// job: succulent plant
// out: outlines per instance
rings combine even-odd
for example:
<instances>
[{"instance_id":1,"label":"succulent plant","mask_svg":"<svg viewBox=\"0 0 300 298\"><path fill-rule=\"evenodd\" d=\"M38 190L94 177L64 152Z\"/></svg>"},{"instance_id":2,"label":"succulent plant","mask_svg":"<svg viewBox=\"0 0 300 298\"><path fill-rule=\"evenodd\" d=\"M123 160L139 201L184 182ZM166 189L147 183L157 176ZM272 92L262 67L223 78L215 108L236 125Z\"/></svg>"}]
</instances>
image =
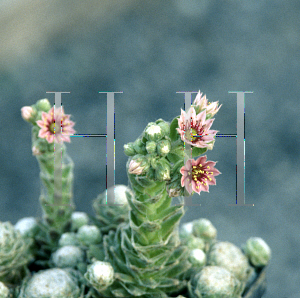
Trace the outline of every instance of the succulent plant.
<instances>
[{"instance_id":1,"label":"succulent plant","mask_svg":"<svg viewBox=\"0 0 300 298\"><path fill-rule=\"evenodd\" d=\"M198 156L213 148L216 131L210 129L214 119L210 119L219 111L218 103L208 103L199 91L191 109L174 118L170 123L160 119L147 125L143 132L135 141L124 145L124 152L129 157L126 167L129 185L117 185L100 194L93 202L95 217L90 216L84 212L74 212L73 195L73 163L66 151L66 146L62 144L62 165L54 162L54 143L61 141L69 143L74 124L61 108L61 130L69 134L55 135L55 118L60 113L52 107L47 99L39 100L34 106L21 108L21 113L24 120L32 124L32 152L39 162L42 187L40 202L43 212L43 219L25 218L18 221L14 227L9 223L0 223L0 298L54 298L58 297L79 298L129 297L152 298L238 298L250 288L260 271L269 261L272 252L262 238L249 238L242 250L228 242L217 242L217 230L208 219L202 218L183 224L179 230L179 223L184 213L183 197L204 191L209 192L209 185L216 185L215 177L221 173L213 167L217 162L207 161L207 156ZM62 176L62 190L58 191L54 175L60 168ZM185 150L185 142L191 146L192 151ZM62 204L58 206L54 204L58 197ZM178 198L179 204L174 204L173 197ZM111 205L113 194L115 203L121 205Z\"/></svg>"},{"instance_id":2,"label":"succulent plant","mask_svg":"<svg viewBox=\"0 0 300 298\"><path fill-rule=\"evenodd\" d=\"M115 185L115 187L109 188L106 196L106 191L101 194L94 200L93 204L93 208L96 215L94 222L100 229L102 233L107 234L111 230L115 230L119 224L124 222L128 222L129 214L129 207L126 195L126 192L133 194L132 190L128 187L124 185ZM114 199L115 204L122 204L122 206L106 205L106 201L111 201L113 193L115 196L115 201Z\"/></svg>"},{"instance_id":3,"label":"succulent plant","mask_svg":"<svg viewBox=\"0 0 300 298\"><path fill-rule=\"evenodd\" d=\"M186 287L187 281L184 276L192 264L188 261L189 253L189 248L180 244L178 229L179 220L184 214L183 206L171 206L172 199L166 191L166 181L170 178L165 174L170 164L166 158L153 154L143 159L139 153L130 157L127 165L128 175L133 192L126 192L127 199L130 207L129 222L120 223L116 231L111 230L108 235L104 235L105 262L109 262L113 267L115 274L115 279L110 286L98 290L100 294L109 297L165 297L169 294L179 294L182 289ZM144 135L138 139L153 142L162 141L166 136L168 123L160 121L159 123L149 124L144 131ZM142 171L133 171L132 160L144 162ZM148 174L149 170L155 170L155 175L150 178Z\"/></svg>"},{"instance_id":4,"label":"succulent plant","mask_svg":"<svg viewBox=\"0 0 300 298\"><path fill-rule=\"evenodd\" d=\"M10 292L9 288L2 282L0 280L0 298L9 298Z\"/></svg>"},{"instance_id":5,"label":"succulent plant","mask_svg":"<svg viewBox=\"0 0 300 298\"><path fill-rule=\"evenodd\" d=\"M188 283L188 287L191 298L240 298L244 288L244 286L234 275L224 268L217 266L205 266L202 270L195 275Z\"/></svg>"},{"instance_id":6,"label":"succulent plant","mask_svg":"<svg viewBox=\"0 0 300 298\"><path fill-rule=\"evenodd\" d=\"M29 237L33 238L36 234L38 231L38 227L37 220L33 217L26 217L17 221L17 222L14 226L16 230L18 230L23 237Z\"/></svg>"},{"instance_id":7,"label":"succulent plant","mask_svg":"<svg viewBox=\"0 0 300 298\"><path fill-rule=\"evenodd\" d=\"M79 240L77 238L76 234L73 232L66 232L68 233L63 233L60 238L58 244L60 246L64 246L71 245L75 246L79 245Z\"/></svg>"},{"instance_id":8,"label":"succulent plant","mask_svg":"<svg viewBox=\"0 0 300 298\"><path fill-rule=\"evenodd\" d=\"M54 267L63 268L70 267L75 268L79 263L83 263L84 261L84 254L83 250L76 246L68 245L60 248L55 252L52 254L51 258L54 264Z\"/></svg>"},{"instance_id":9,"label":"succulent plant","mask_svg":"<svg viewBox=\"0 0 300 298\"><path fill-rule=\"evenodd\" d=\"M89 216L84 212L73 212L71 216L71 230L73 231L77 231L81 226L86 225L89 223Z\"/></svg>"},{"instance_id":10,"label":"succulent plant","mask_svg":"<svg viewBox=\"0 0 300 298\"><path fill-rule=\"evenodd\" d=\"M196 248L194 249L192 249L189 258L189 260L195 269L196 268L198 270L204 266L206 265L206 255L203 250Z\"/></svg>"},{"instance_id":11,"label":"succulent plant","mask_svg":"<svg viewBox=\"0 0 300 298\"><path fill-rule=\"evenodd\" d=\"M24 239L19 231L15 229L13 225L9 222L0 222L0 282L11 283L17 282L25 276L28 270L27 266L30 261L32 261L33 257L30 252L30 248L32 241L30 238Z\"/></svg>"},{"instance_id":12,"label":"succulent plant","mask_svg":"<svg viewBox=\"0 0 300 298\"><path fill-rule=\"evenodd\" d=\"M87 271L84 275L84 278L99 292L103 291L104 290L113 283L113 282L115 278L114 274L114 270L110 263L106 262L96 261L92 263L94 264L89 265L87 269Z\"/></svg>"},{"instance_id":13,"label":"succulent plant","mask_svg":"<svg viewBox=\"0 0 300 298\"><path fill-rule=\"evenodd\" d=\"M253 269L250 265L246 256L242 252L240 248L229 242L216 242L211 248L208 257L208 265L212 265L219 266L225 268L229 271L235 275L235 277L241 281L246 282L252 273Z\"/></svg>"},{"instance_id":14,"label":"succulent plant","mask_svg":"<svg viewBox=\"0 0 300 298\"><path fill-rule=\"evenodd\" d=\"M259 237L252 237L247 240L246 244L242 246L242 248L244 252L249 259L252 265L256 267L261 267L265 266L269 263L271 256L271 249L263 239Z\"/></svg>"},{"instance_id":15,"label":"succulent plant","mask_svg":"<svg viewBox=\"0 0 300 298\"><path fill-rule=\"evenodd\" d=\"M56 298L68 297L69 298L79 298L80 296L81 290L78 285L77 280L73 278L73 276L66 271L58 268L54 268L40 271L36 273L30 278L24 279L19 293L18 298Z\"/></svg>"}]
</instances>

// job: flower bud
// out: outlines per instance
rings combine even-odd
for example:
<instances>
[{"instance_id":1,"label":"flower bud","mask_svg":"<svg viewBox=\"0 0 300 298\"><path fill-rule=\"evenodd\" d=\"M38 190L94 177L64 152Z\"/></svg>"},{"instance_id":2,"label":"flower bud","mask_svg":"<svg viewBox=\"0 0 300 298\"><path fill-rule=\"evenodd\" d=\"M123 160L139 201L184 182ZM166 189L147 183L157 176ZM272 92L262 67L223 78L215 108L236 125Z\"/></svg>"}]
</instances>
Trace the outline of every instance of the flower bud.
<instances>
[{"instance_id":1,"label":"flower bud","mask_svg":"<svg viewBox=\"0 0 300 298\"><path fill-rule=\"evenodd\" d=\"M144 134L145 138L149 141L157 141L163 138L163 132L161 126L152 122L150 122L145 129Z\"/></svg>"},{"instance_id":2,"label":"flower bud","mask_svg":"<svg viewBox=\"0 0 300 298\"><path fill-rule=\"evenodd\" d=\"M165 158L161 158L161 159L157 161L155 172L156 179L159 181L163 181L170 180L170 166L168 162Z\"/></svg>"},{"instance_id":3,"label":"flower bud","mask_svg":"<svg viewBox=\"0 0 300 298\"><path fill-rule=\"evenodd\" d=\"M128 156L132 156L136 154L137 153L134 149L133 147L133 143L131 142L130 142L124 145L124 153Z\"/></svg>"},{"instance_id":4,"label":"flower bud","mask_svg":"<svg viewBox=\"0 0 300 298\"><path fill-rule=\"evenodd\" d=\"M267 243L261 238L259 237L252 237L247 240L246 245L243 246L243 250L246 255L249 259L252 264L256 267L260 267L265 266L267 265L271 257L271 250Z\"/></svg>"},{"instance_id":5,"label":"flower bud","mask_svg":"<svg viewBox=\"0 0 300 298\"><path fill-rule=\"evenodd\" d=\"M147 152L145 146L145 145L139 137L133 144L133 147L135 151L139 154L145 155Z\"/></svg>"},{"instance_id":6,"label":"flower bud","mask_svg":"<svg viewBox=\"0 0 300 298\"><path fill-rule=\"evenodd\" d=\"M9 296L9 290L7 286L6 288L6 285L0 281L0 297L3 298L8 298Z\"/></svg>"},{"instance_id":7,"label":"flower bud","mask_svg":"<svg viewBox=\"0 0 300 298\"><path fill-rule=\"evenodd\" d=\"M89 220L89 219L88 215L84 212L80 212L76 211L78 212L73 212L71 217L72 225L72 229L73 231L77 230L81 227L88 224Z\"/></svg>"},{"instance_id":8,"label":"flower bud","mask_svg":"<svg viewBox=\"0 0 300 298\"><path fill-rule=\"evenodd\" d=\"M159 141L157 145L157 151L160 156L165 156L170 152L171 148L171 144L169 140L164 139L164 140Z\"/></svg>"},{"instance_id":9,"label":"flower bud","mask_svg":"<svg viewBox=\"0 0 300 298\"><path fill-rule=\"evenodd\" d=\"M166 189L168 193L169 197L176 197L183 196L184 192L184 189L182 188L171 188L167 185Z\"/></svg>"},{"instance_id":10,"label":"flower bud","mask_svg":"<svg viewBox=\"0 0 300 298\"><path fill-rule=\"evenodd\" d=\"M22 118L26 121L30 122L30 119L35 115L36 111L34 111L34 109L30 106L25 106L21 108L21 112Z\"/></svg>"},{"instance_id":11,"label":"flower bud","mask_svg":"<svg viewBox=\"0 0 300 298\"><path fill-rule=\"evenodd\" d=\"M205 266L189 281L188 286L188 290L191 297L202 298L202 297L213 298L218 297L227 298L240 297L244 289L244 285L237 279L236 279L234 275L224 268L216 266Z\"/></svg>"},{"instance_id":12,"label":"flower bud","mask_svg":"<svg viewBox=\"0 0 300 298\"><path fill-rule=\"evenodd\" d=\"M51 106L49 100L45 98L46 99L43 99L39 100L36 104L36 108L40 111L48 112L51 108Z\"/></svg>"},{"instance_id":13,"label":"flower bud","mask_svg":"<svg viewBox=\"0 0 300 298\"><path fill-rule=\"evenodd\" d=\"M206 119L212 118L219 110L220 109L222 105L221 104L218 108L218 100L217 102L213 102L209 104L206 108Z\"/></svg>"},{"instance_id":14,"label":"flower bud","mask_svg":"<svg viewBox=\"0 0 300 298\"><path fill-rule=\"evenodd\" d=\"M201 267L205 266L206 262L206 255L203 250L196 248L197 249L193 249L190 253L189 260L193 266L197 268L201 268Z\"/></svg>"},{"instance_id":15,"label":"flower bud","mask_svg":"<svg viewBox=\"0 0 300 298\"><path fill-rule=\"evenodd\" d=\"M37 155L41 155L42 153L37 146L33 146L32 149L32 155L37 156Z\"/></svg>"},{"instance_id":16,"label":"flower bud","mask_svg":"<svg viewBox=\"0 0 300 298\"><path fill-rule=\"evenodd\" d=\"M97 244L101 242L102 237L101 233L97 226L93 225L85 225L81 227L80 227L77 233L77 239L84 245L88 246L93 244Z\"/></svg>"},{"instance_id":17,"label":"flower bud","mask_svg":"<svg viewBox=\"0 0 300 298\"><path fill-rule=\"evenodd\" d=\"M97 261L96 260L93 264L89 265L87 271L84 275L84 278L98 291L104 290L106 288L113 283L114 279L114 270L111 264L107 262Z\"/></svg>"},{"instance_id":18,"label":"flower bud","mask_svg":"<svg viewBox=\"0 0 300 298\"><path fill-rule=\"evenodd\" d=\"M156 152L156 142L152 141L147 141L146 145L146 149L149 154L152 154Z\"/></svg>"},{"instance_id":19,"label":"flower bud","mask_svg":"<svg viewBox=\"0 0 300 298\"><path fill-rule=\"evenodd\" d=\"M130 160L128 167L128 172L131 174L140 175L147 172L148 171L150 167L147 157L143 156L145 155L137 154Z\"/></svg>"},{"instance_id":20,"label":"flower bud","mask_svg":"<svg viewBox=\"0 0 300 298\"><path fill-rule=\"evenodd\" d=\"M84 253L80 248L76 246L68 245L69 246L64 246L60 248L50 256L55 266L61 268L72 267L76 267L77 264L84 261Z\"/></svg>"},{"instance_id":21,"label":"flower bud","mask_svg":"<svg viewBox=\"0 0 300 298\"><path fill-rule=\"evenodd\" d=\"M77 239L76 234L73 232L67 232L62 234L59 240L59 246L66 246L71 245L75 246L80 244L79 243Z\"/></svg>"},{"instance_id":22,"label":"flower bud","mask_svg":"<svg viewBox=\"0 0 300 298\"><path fill-rule=\"evenodd\" d=\"M34 237L36 234L38 230L38 225L36 219L33 217L26 217L21 219L15 224L14 228L19 231L22 236L25 237Z\"/></svg>"},{"instance_id":23,"label":"flower bud","mask_svg":"<svg viewBox=\"0 0 300 298\"><path fill-rule=\"evenodd\" d=\"M194 236L201 238L208 241L215 239L217 235L217 231L216 229L208 219L202 218L201 219L195 220L193 223L193 232Z\"/></svg>"},{"instance_id":24,"label":"flower bud","mask_svg":"<svg viewBox=\"0 0 300 298\"><path fill-rule=\"evenodd\" d=\"M208 145L207 148L208 150L212 150L214 146L215 142L216 141L213 141L206 144Z\"/></svg>"},{"instance_id":25,"label":"flower bud","mask_svg":"<svg viewBox=\"0 0 300 298\"><path fill-rule=\"evenodd\" d=\"M163 136L169 136L170 132L170 127L169 123L166 122L162 119L160 119L156 121L156 125L157 124L161 127Z\"/></svg>"}]
</instances>

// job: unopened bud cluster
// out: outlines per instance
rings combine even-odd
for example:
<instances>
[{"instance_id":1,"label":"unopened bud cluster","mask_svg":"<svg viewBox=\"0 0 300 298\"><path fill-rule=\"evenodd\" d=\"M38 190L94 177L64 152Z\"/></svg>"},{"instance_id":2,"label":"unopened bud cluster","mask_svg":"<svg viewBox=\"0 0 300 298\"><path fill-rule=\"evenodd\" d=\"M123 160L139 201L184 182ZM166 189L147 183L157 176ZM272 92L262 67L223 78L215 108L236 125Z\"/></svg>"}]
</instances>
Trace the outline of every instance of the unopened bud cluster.
<instances>
[{"instance_id":1,"label":"unopened bud cluster","mask_svg":"<svg viewBox=\"0 0 300 298\"><path fill-rule=\"evenodd\" d=\"M165 157L171 152L171 142L169 137L170 131L170 127L168 123L161 119L160 119L155 122L150 122L146 127L141 137L134 142L124 145L124 151L126 155L131 156L127 165L129 174L132 174L142 176L146 176L148 179L160 181L169 181L171 178L171 168L169 160Z\"/></svg>"}]
</instances>

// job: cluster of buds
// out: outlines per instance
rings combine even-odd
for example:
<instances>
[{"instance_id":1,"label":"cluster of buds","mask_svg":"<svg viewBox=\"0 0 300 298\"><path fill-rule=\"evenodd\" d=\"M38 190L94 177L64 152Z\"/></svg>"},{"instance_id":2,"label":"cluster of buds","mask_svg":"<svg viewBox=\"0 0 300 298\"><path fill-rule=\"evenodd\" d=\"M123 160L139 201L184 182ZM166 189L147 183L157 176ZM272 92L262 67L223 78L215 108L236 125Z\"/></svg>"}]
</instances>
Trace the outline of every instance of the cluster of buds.
<instances>
[{"instance_id":1,"label":"cluster of buds","mask_svg":"<svg viewBox=\"0 0 300 298\"><path fill-rule=\"evenodd\" d=\"M166 181L170 180L170 176L171 168L170 163L167 157L171 150L171 141L169 137L170 129L169 123L168 123L160 119L155 122L149 123L145 129L141 137L136 140L135 142L124 145L124 150L125 154L131 157L129 160L127 165L129 174L132 174L140 176L146 176L148 179L160 181Z\"/></svg>"}]
</instances>

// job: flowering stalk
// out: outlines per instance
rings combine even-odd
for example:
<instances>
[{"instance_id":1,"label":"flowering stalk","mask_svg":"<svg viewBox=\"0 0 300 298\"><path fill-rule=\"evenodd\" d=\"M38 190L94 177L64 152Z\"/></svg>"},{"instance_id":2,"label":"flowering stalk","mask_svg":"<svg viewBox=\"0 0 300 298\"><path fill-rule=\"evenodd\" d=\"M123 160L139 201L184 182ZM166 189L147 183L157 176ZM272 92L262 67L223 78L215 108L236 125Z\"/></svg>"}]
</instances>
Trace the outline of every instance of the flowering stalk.
<instances>
[{"instance_id":1,"label":"flowering stalk","mask_svg":"<svg viewBox=\"0 0 300 298\"><path fill-rule=\"evenodd\" d=\"M188 248L180 243L177 226L184 213L184 206L171 206L172 199L168 194L166 187L171 178L171 164L167 157L168 151L172 151L169 135L169 124L160 119L146 127L142 136L133 143L125 145L125 150L131 155L127 164L127 173L134 195L129 192L126 193L128 202L130 206L129 221L119 225L116 231L110 231L108 235L104 236L105 262L112 264L115 274L115 279L110 286L97 289L100 294L109 297L133 297L137 296L150 297L166 297L170 293L178 293L188 285L184 273L192 266L188 260Z\"/></svg>"},{"instance_id":2,"label":"flowering stalk","mask_svg":"<svg viewBox=\"0 0 300 298\"><path fill-rule=\"evenodd\" d=\"M55 134L55 126L54 107L51 108L49 101L46 99L41 99L34 105L30 107L23 107L21 110L23 119L33 124L32 131L32 152L36 157L38 161L40 169L40 176L42 183L42 192L40 198L40 203L43 210L43 217L44 223L41 223L46 233L50 235L50 240L57 240L60 235L70 227L72 211L74 210L72 186L73 188L73 162L66 152L66 147L62 143L62 148L61 157L62 163L55 162L55 150L54 143L58 142L57 134ZM69 135L75 132L72 127L75 123L69 120L70 115L65 115L63 107L59 113L62 131L61 138L62 141L70 142ZM56 180L54 174L57 170L61 170L62 175L61 180L62 185L61 192L57 192ZM58 200L61 204L55 204Z\"/></svg>"},{"instance_id":3,"label":"flowering stalk","mask_svg":"<svg viewBox=\"0 0 300 298\"><path fill-rule=\"evenodd\" d=\"M129 216L129 223L123 223L118 226L116 231L110 231L108 235L104 236L105 262L112 264L115 274L115 278L111 285L97 288L98 292L102 295L110 297L132 297L136 296L151 297L168 297L168 295L180 294L186 288L192 264L190 256L190 248L181 244L178 231L179 222L184 213L183 205L171 206L172 197L181 196L194 192L208 191L210 185L216 184L214 176L221 173L213 167L216 163L206 160L206 156L199 157L196 161L191 157L184 166L184 145L185 141L193 146L192 157L196 157L212 148L216 131L209 130L214 120L207 118L206 109L197 114L195 108L191 108L186 114L183 110L180 117L176 117L170 124L161 119L148 124L143 133L135 142L126 144L124 148L125 154L129 156L127 167L127 173L134 195L127 193L127 199L130 207Z\"/></svg>"}]
</instances>

